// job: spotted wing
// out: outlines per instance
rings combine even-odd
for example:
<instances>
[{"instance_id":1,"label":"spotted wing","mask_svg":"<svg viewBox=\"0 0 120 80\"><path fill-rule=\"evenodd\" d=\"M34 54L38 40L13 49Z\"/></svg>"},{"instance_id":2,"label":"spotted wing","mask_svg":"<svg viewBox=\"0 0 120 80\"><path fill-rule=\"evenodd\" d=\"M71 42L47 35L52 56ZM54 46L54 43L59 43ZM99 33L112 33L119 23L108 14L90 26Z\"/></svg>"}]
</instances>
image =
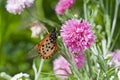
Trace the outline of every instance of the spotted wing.
<instances>
[{"instance_id":1,"label":"spotted wing","mask_svg":"<svg viewBox=\"0 0 120 80\"><path fill-rule=\"evenodd\" d=\"M57 49L56 41L51 41L51 37L50 39L51 35L52 34L48 34L44 39L40 41L41 42L34 47L39 51L39 55L43 58L45 59L49 58L54 54L56 54L54 53L58 50Z\"/></svg>"},{"instance_id":2,"label":"spotted wing","mask_svg":"<svg viewBox=\"0 0 120 80\"><path fill-rule=\"evenodd\" d=\"M39 54L42 58L47 59L53 56L57 50L56 39L56 33L54 29L50 34L47 35L44 39L39 42L41 43L38 43L35 47L39 52Z\"/></svg>"}]
</instances>

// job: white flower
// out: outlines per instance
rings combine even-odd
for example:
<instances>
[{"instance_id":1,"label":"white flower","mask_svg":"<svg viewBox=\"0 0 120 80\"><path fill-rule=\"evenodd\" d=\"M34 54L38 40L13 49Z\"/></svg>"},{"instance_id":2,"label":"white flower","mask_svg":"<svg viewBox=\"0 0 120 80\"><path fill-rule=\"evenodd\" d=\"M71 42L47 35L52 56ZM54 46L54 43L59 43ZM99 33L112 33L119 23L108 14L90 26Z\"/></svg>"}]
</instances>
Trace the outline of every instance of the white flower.
<instances>
[{"instance_id":1,"label":"white flower","mask_svg":"<svg viewBox=\"0 0 120 80\"><path fill-rule=\"evenodd\" d=\"M20 73L15 75L10 79L13 80L22 80L23 76L24 78L24 80L30 80L29 77L29 75L25 73L21 73L23 72Z\"/></svg>"},{"instance_id":2,"label":"white flower","mask_svg":"<svg viewBox=\"0 0 120 80\"><path fill-rule=\"evenodd\" d=\"M0 77L7 79L5 80L10 80L11 78L11 76L4 72L1 72L0 75Z\"/></svg>"},{"instance_id":3,"label":"white flower","mask_svg":"<svg viewBox=\"0 0 120 80\"><path fill-rule=\"evenodd\" d=\"M29 7L33 4L34 0L7 0L7 3L6 8L9 13L20 14L21 14L21 13L25 7Z\"/></svg>"},{"instance_id":4,"label":"white flower","mask_svg":"<svg viewBox=\"0 0 120 80\"><path fill-rule=\"evenodd\" d=\"M32 22L30 26L31 26L30 31L31 29L32 33L31 37L35 37L34 38L38 37L40 33L46 33L47 31L46 27L41 23L39 22Z\"/></svg>"},{"instance_id":5,"label":"white flower","mask_svg":"<svg viewBox=\"0 0 120 80\"><path fill-rule=\"evenodd\" d=\"M25 6L29 7L33 4L34 0L21 0L24 4Z\"/></svg>"}]
</instances>

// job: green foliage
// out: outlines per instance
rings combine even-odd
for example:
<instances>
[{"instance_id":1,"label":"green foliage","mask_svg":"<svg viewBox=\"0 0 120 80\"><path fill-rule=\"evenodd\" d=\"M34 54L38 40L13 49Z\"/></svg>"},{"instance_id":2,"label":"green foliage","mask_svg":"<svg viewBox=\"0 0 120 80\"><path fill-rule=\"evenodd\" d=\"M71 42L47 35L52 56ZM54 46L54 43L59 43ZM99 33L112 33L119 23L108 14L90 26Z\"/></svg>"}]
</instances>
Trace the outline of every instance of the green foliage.
<instances>
[{"instance_id":1,"label":"green foliage","mask_svg":"<svg viewBox=\"0 0 120 80\"><path fill-rule=\"evenodd\" d=\"M30 22L35 20L44 23L48 30L49 32L54 27L58 27L58 32L59 34L60 27L64 22L72 17L79 18L83 18L87 19L90 23L94 25L93 28L97 37L96 41L96 45L93 45L93 49L90 49L86 51L86 58L87 60L85 64L84 68L78 71L78 72L83 74L80 76L81 80L107 80L114 74L115 74L115 70L114 68L112 69L107 66L107 60L105 60L103 55L115 49L120 49L120 25L120 8L119 4L120 0L118 0L118 5L117 5L115 0L84 0L87 2L85 2L81 0L76 0L76 2L73 6L73 8L68 11L63 15L56 15L55 11L54 11L57 0L35 0L35 2L33 6L28 9L24 10L21 15L16 14L18 15L11 14L7 12L5 7L6 3L6 0L1 0L0 3L0 72L5 72L11 75L12 76L16 74L16 73L23 72L30 74L31 79L34 79L34 72L32 68L33 60L28 60L26 55L30 49L32 49L36 43L38 43L40 39L38 38L31 38L31 33L30 28L29 26ZM57 54L52 58L48 60L45 60L43 65L41 74L39 77L43 80L55 80L57 79L54 74L52 66L52 61L61 54L58 51ZM113 32L114 32L112 36L111 35L114 17L115 14L117 15L116 20L116 24ZM36 62L36 66L37 70L39 67L40 61L39 57L34 60ZM78 75L77 71L74 72L77 77L73 78L71 74L68 80L73 80L78 77ZM98 68L96 68L96 64L100 64L99 68L101 71L99 72ZM115 8L117 7L118 8L116 14L115 12ZM60 42L58 39L58 47ZM96 48L98 53L96 53L95 48ZM104 43L106 43L106 46L104 46ZM0 79L4 80L5 79L1 78ZM74 15L75 13L77 17ZM117 80L117 78L114 79ZM95 54L100 54L98 55ZM75 68L74 66L73 69ZM116 75L113 76L118 76Z\"/></svg>"}]
</instances>

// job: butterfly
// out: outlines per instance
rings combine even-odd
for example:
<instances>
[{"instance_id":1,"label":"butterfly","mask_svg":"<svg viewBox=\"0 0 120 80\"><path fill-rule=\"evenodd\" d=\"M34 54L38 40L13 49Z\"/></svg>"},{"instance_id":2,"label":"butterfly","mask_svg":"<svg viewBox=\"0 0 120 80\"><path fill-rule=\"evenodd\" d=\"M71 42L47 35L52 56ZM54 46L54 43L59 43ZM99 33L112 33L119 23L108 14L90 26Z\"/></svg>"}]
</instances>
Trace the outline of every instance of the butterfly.
<instances>
[{"instance_id":1,"label":"butterfly","mask_svg":"<svg viewBox=\"0 0 120 80\"><path fill-rule=\"evenodd\" d=\"M39 56L43 58L43 59L47 59L51 57L56 53L57 49L56 39L57 39L56 33L56 29L53 29L52 32L51 32L47 35L37 44L35 46L30 53L31 54L33 55L30 57Z\"/></svg>"}]
</instances>

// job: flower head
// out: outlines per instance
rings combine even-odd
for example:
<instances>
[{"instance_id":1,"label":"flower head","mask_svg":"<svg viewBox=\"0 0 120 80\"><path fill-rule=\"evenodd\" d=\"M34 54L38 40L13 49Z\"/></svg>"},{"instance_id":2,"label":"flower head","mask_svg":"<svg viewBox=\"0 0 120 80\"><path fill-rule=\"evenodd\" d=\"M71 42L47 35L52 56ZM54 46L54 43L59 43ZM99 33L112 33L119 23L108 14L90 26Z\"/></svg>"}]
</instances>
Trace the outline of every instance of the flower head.
<instances>
[{"instance_id":1,"label":"flower head","mask_svg":"<svg viewBox=\"0 0 120 80\"><path fill-rule=\"evenodd\" d=\"M9 80L23 80L21 79L29 80L29 75L25 73L21 73L23 72L20 73L15 75Z\"/></svg>"},{"instance_id":2,"label":"flower head","mask_svg":"<svg viewBox=\"0 0 120 80\"><path fill-rule=\"evenodd\" d=\"M78 52L83 51L90 47L93 42L95 42L95 38L96 38L91 28L91 25L86 21L81 19L79 20L73 18L73 19L66 21L65 24L62 25L61 30L61 35L63 39L63 40L68 48L69 48L70 51L74 53L80 53Z\"/></svg>"},{"instance_id":3,"label":"flower head","mask_svg":"<svg viewBox=\"0 0 120 80\"><path fill-rule=\"evenodd\" d=\"M8 12L16 14L19 13L17 14L21 14L21 13L25 7L29 7L33 4L34 0L7 0L7 3L6 8Z\"/></svg>"},{"instance_id":4,"label":"flower head","mask_svg":"<svg viewBox=\"0 0 120 80\"><path fill-rule=\"evenodd\" d=\"M54 60L53 64L53 68L55 73L57 76L58 77L62 79L65 79L69 77L66 75L71 74L72 74L71 71L70 66L71 66L65 58L61 56L60 56L55 60ZM79 69L83 66L85 61L85 57L84 54L80 53L78 55L77 53L74 57L77 68L78 69Z\"/></svg>"},{"instance_id":5,"label":"flower head","mask_svg":"<svg viewBox=\"0 0 120 80\"><path fill-rule=\"evenodd\" d=\"M120 50L116 50L116 51L110 53L110 54L112 58L108 63L110 66L119 66L120 64Z\"/></svg>"},{"instance_id":6,"label":"flower head","mask_svg":"<svg viewBox=\"0 0 120 80\"><path fill-rule=\"evenodd\" d=\"M33 4L34 0L23 0L25 6L29 7Z\"/></svg>"},{"instance_id":7,"label":"flower head","mask_svg":"<svg viewBox=\"0 0 120 80\"><path fill-rule=\"evenodd\" d=\"M80 53L74 56L74 57L76 65L78 69L82 67L84 65L85 61L85 57L83 53Z\"/></svg>"},{"instance_id":8,"label":"flower head","mask_svg":"<svg viewBox=\"0 0 120 80\"><path fill-rule=\"evenodd\" d=\"M47 31L46 27L41 23L39 22L33 22L29 25L31 26L30 29L32 32L32 33L31 37L35 37L34 38L38 37L40 33L46 33Z\"/></svg>"},{"instance_id":9,"label":"flower head","mask_svg":"<svg viewBox=\"0 0 120 80\"><path fill-rule=\"evenodd\" d=\"M54 69L53 67L55 73L57 76L58 77L62 79L63 80L69 77L67 77L68 74L72 74L71 73L70 65L64 57L60 56L58 58L54 60L53 65Z\"/></svg>"},{"instance_id":10,"label":"flower head","mask_svg":"<svg viewBox=\"0 0 120 80\"><path fill-rule=\"evenodd\" d=\"M68 9L72 6L75 1L76 0L59 0L58 4L56 6L55 10L57 14L63 14L66 10L67 9Z\"/></svg>"}]
</instances>

